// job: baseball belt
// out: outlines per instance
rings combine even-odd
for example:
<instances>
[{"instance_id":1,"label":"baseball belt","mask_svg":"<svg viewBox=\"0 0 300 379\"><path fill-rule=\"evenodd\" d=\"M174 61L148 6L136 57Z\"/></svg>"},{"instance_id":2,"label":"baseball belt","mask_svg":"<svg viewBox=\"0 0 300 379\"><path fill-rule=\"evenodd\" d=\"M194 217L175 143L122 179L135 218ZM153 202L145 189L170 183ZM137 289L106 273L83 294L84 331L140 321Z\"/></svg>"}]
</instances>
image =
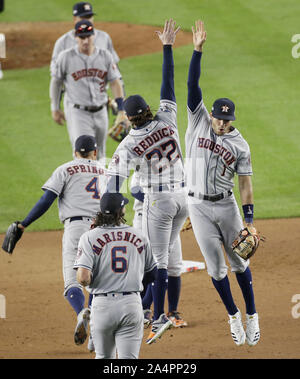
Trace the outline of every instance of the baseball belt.
<instances>
[{"instance_id":1,"label":"baseball belt","mask_svg":"<svg viewBox=\"0 0 300 379\"><path fill-rule=\"evenodd\" d=\"M180 183L169 184L153 185L149 185L148 187L148 191L152 192L156 192L171 191L171 192L177 189L181 189L181 188L185 187L185 183L184 182L180 182Z\"/></svg>"},{"instance_id":2,"label":"baseball belt","mask_svg":"<svg viewBox=\"0 0 300 379\"><path fill-rule=\"evenodd\" d=\"M74 108L79 109L93 113L97 112L103 109L106 104L105 105L97 106L83 106L78 104L74 104Z\"/></svg>"},{"instance_id":3,"label":"baseball belt","mask_svg":"<svg viewBox=\"0 0 300 379\"><path fill-rule=\"evenodd\" d=\"M136 294L138 292L123 292L119 293L104 293L94 294L94 297L102 296L106 297L109 296L116 297L120 295L124 295L123 296L132 294Z\"/></svg>"},{"instance_id":4,"label":"baseball belt","mask_svg":"<svg viewBox=\"0 0 300 379\"><path fill-rule=\"evenodd\" d=\"M85 220L89 221L93 219L92 218L87 216L72 216L74 217L67 218L63 221L66 222L64 221L69 221L69 223L70 223L74 221L77 221L81 220L79 221Z\"/></svg>"},{"instance_id":5,"label":"baseball belt","mask_svg":"<svg viewBox=\"0 0 300 379\"><path fill-rule=\"evenodd\" d=\"M230 190L214 195L212 195L198 194L191 191L188 192L188 196L194 197L201 200L205 200L213 202L215 202L231 196L233 192Z\"/></svg>"}]
</instances>

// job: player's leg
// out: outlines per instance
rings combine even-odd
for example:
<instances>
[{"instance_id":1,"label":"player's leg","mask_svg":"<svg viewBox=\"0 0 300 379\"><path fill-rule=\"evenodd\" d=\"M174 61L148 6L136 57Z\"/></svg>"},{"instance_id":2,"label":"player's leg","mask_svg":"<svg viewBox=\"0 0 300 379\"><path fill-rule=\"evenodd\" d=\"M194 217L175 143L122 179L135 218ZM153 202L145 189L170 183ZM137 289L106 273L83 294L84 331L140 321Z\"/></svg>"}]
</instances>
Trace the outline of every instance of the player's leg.
<instances>
[{"instance_id":1,"label":"player's leg","mask_svg":"<svg viewBox=\"0 0 300 379\"><path fill-rule=\"evenodd\" d=\"M64 282L64 296L76 313L77 317L77 322L74 334L74 340L76 344L81 344L86 340L89 318L89 308L84 308L85 304L85 296L82 288L77 281L76 276L76 272L73 268L77 253L79 239L82 234L90 228L90 222L86 221L76 221L71 223L66 219L62 244L63 246L63 265L62 263Z\"/></svg>"},{"instance_id":2,"label":"player's leg","mask_svg":"<svg viewBox=\"0 0 300 379\"><path fill-rule=\"evenodd\" d=\"M252 276L249 266L249 260L245 261L232 251L231 244L236 237L239 231L243 228L243 224L237 204L234 198L232 197L224 204L217 208L220 220L220 228L221 228L224 240L224 246L232 271L236 273L237 279L243 294L246 306L246 310L248 314L252 314L256 313L254 299L252 284ZM228 216L230 220L228 224Z\"/></svg>"},{"instance_id":3,"label":"player's leg","mask_svg":"<svg viewBox=\"0 0 300 379\"><path fill-rule=\"evenodd\" d=\"M149 344L153 342L162 335L165 331L171 327L172 323L166 316L164 312L165 294L166 294L168 277L167 270L170 238L172 230L172 221L177 211L175 201L167 194L146 194L144 202L143 215L143 231L149 238L152 248L153 254L158 264L158 270L157 277L152 288L152 292L154 307L153 321L151 331L146 342Z\"/></svg>"},{"instance_id":4,"label":"player's leg","mask_svg":"<svg viewBox=\"0 0 300 379\"><path fill-rule=\"evenodd\" d=\"M142 298L142 303L144 314L144 326L147 327L152 323L152 314L151 307L153 300L151 287L153 284L151 283L145 288L141 294ZM142 223L143 207L143 203L137 200L135 200L133 208L135 212L133 220L133 227L142 230Z\"/></svg>"},{"instance_id":5,"label":"player's leg","mask_svg":"<svg viewBox=\"0 0 300 379\"><path fill-rule=\"evenodd\" d=\"M109 124L107 109L105 106L102 110L93 114L94 126L95 134L94 134L97 142L98 148L98 157L97 155L98 160L102 160L105 165L106 151L107 134L108 130L108 122Z\"/></svg>"},{"instance_id":6,"label":"player's leg","mask_svg":"<svg viewBox=\"0 0 300 379\"><path fill-rule=\"evenodd\" d=\"M174 243L170 247L168 267L168 288L167 292L168 302L168 312L167 316L172 322L174 327L180 327L187 326L187 322L183 320L178 311L178 305L180 297L181 289L182 258L182 249L180 236L179 234Z\"/></svg>"},{"instance_id":7,"label":"player's leg","mask_svg":"<svg viewBox=\"0 0 300 379\"><path fill-rule=\"evenodd\" d=\"M79 136L84 135L90 135L95 136L94 124L92 116L92 113L82 110L74 108L73 104L72 104L65 100L65 113L66 121L70 142L71 142L72 150L74 150L76 140Z\"/></svg>"},{"instance_id":8,"label":"player's leg","mask_svg":"<svg viewBox=\"0 0 300 379\"><path fill-rule=\"evenodd\" d=\"M94 346L96 355L95 358L98 359L116 359L115 331L118 324L118 320L116 319L117 311L111 298L104 297L95 297L92 303L91 314L90 328Z\"/></svg>"},{"instance_id":9,"label":"player's leg","mask_svg":"<svg viewBox=\"0 0 300 379\"><path fill-rule=\"evenodd\" d=\"M215 220L212 217L213 213L211 208L211 204L206 204L203 202L200 204L189 204L189 213L195 236L206 264L208 274L211 276L213 284L225 306L229 315L234 315L238 311L233 299L227 274L227 267L222 247L222 234L220 229L216 224Z\"/></svg>"},{"instance_id":10,"label":"player's leg","mask_svg":"<svg viewBox=\"0 0 300 379\"><path fill-rule=\"evenodd\" d=\"M118 301L118 310L120 321L118 329L115 333L115 338L117 350L118 358L121 359L138 359L141 345L143 337L143 312L140 295L135 293L130 295L126 295Z\"/></svg>"},{"instance_id":11,"label":"player's leg","mask_svg":"<svg viewBox=\"0 0 300 379\"><path fill-rule=\"evenodd\" d=\"M78 315L84 307L85 301L85 297L81 285L77 282L76 277L76 272L73 268L76 257L78 244L80 236L83 233L81 224L73 225L66 220L65 225L64 233L62 241L63 252L62 256L63 260L62 265L63 270L64 286L64 296L76 313Z\"/></svg>"},{"instance_id":12,"label":"player's leg","mask_svg":"<svg viewBox=\"0 0 300 379\"><path fill-rule=\"evenodd\" d=\"M227 217L226 215L226 219L221 219L221 227L224 232L223 234L224 238L224 245L232 271L235 272L237 281L241 289L245 303L247 322L249 326L246 331L247 337L247 342L251 345L256 344L260 338L260 334L258 322L258 317L255 304L255 298L253 288L253 283L252 274L249 265L249 260L245 261L231 250L231 244L240 230L243 228L243 224L237 204L234 198L231 198L224 207L226 207L226 213L230 213L230 228L228 228Z\"/></svg>"},{"instance_id":13,"label":"player's leg","mask_svg":"<svg viewBox=\"0 0 300 379\"><path fill-rule=\"evenodd\" d=\"M217 291L228 313L231 335L235 343L239 346L244 344L246 337L241 318L241 315L233 299L229 281L227 274L227 268L222 247L223 238L222 231L217 224L218 218L214 219L215 211L215 206L207 202L203 202L197 205L193 204L189 204L189 213L195 236L205 261L208 273L211 276L213 284ZM229 216L227 220L231 220Z\"/></svg>"},{"instance_id":14,"label":"player's leg","mask_svg":"<svg viewBox=\"0 0 300 379\"><path fill-rule=\"evenodd\" d=\"M154 320L158 319L160 315L164 313L164 302L167 285L167 271L168 261L169 245L172 228L174 202L170 197L154 194L147 194L145 197L143 212L143 231L148 237L152 246L152 250L158 264L158 273L157 278L153 287L154 313Z\"/></svg>"}]
</instances>

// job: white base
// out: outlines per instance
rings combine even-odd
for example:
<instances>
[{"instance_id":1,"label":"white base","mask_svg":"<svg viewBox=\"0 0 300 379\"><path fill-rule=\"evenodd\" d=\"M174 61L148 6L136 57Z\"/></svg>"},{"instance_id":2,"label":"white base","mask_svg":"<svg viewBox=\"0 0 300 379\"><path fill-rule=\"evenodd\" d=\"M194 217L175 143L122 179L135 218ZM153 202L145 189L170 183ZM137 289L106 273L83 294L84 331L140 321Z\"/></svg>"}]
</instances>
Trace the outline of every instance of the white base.
<instances>
[{"instance_id":1,"label":"white base","mask_svg":"<svg viewBox=\"0 0 300 379\"><path fill-rule=\"evenodd\" d=\"M181 273L189 272L193 272L198 270L202 270L205 269L205 264L204 262L200 262L187 260L183 260L183 265Z\"/></svg>"}]
</instances>

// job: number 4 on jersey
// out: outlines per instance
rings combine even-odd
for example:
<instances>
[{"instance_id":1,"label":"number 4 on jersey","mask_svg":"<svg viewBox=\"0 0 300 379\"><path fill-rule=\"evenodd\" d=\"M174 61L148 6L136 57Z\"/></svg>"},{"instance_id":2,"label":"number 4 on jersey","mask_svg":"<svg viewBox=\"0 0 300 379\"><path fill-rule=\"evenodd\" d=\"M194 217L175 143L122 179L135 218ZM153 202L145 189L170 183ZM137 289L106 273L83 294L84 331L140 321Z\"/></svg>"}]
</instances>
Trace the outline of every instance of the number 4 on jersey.
<instances>
[{"instance_id":1,"label":"number 4 on jersey","mask_svg":"<svg viewBox=\"0 0 300 379\"><path fill-rule=\"evenodd\" d=\"M99 186L98 177L94 177L88 184L85 188L87 192L89 192L93 193L93 196L91 196L95 199L100 199L99 190Z\"/></svg>"}]
</instances>

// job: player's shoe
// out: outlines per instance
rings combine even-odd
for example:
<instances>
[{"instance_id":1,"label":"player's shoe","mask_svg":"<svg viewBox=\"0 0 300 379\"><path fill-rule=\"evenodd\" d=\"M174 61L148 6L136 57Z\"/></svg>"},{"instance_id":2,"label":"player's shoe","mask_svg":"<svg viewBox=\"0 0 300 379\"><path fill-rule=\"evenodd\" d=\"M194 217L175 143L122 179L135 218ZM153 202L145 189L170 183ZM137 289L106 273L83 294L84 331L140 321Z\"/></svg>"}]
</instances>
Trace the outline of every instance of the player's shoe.
<instances>
[{"instance_id":1,"label":"player's shoe","mask_svg":"<svg viewBox=\"0 0 300 379\"><path fill-rule=\"evenodd\" d=\"M249 346L253 346L257 344L260 338L260 331L258 319L258 313L253 313L255 314L251 315L246 314L246 340Z\"/></svg>"},{"instance_id":2,"label":"player's shoe","mask_svg":"<svg viewBox=\"0 0 300 379\"><path fill-rule=\"evenodd\" d=\"M168 319L166 315L165 314L161 314L159 318L152 323L151 332L150 332L146 341L147 344L151 344L154 342L163 335L166 331L167 330L173 326L172 321Z\"/></svg>"},{"instance_id":3,"label":"player's shoe","mask_svg":"<svg viewBox=\"0 0 300 379\"><path fill-rule=\"evenodd\" d=\"M95 349L92 337L93 336L89 335L88 343L87 347L90 353L91 353L95 351Z\"/></svg>"},{"instance_id":4,"label":"player's shoe","mask_svg":"<svg viewBox=\"0 0 300 379\"><path fill-rule=\"evenodd\" d=\"M246 335L244 330L240 310L239 312L239 309L237 313L233 315L229 315L229 321L231 333L233 339L236 345L240 346L244 344L246 339Z\"/></svg>"},{"instance_id":5,"label":"player's shoe","mask_svg":"<svg viewBox=\"0 0 300 379\"><path fill-rule=\"evenodd\" d=\"M144 328L148 328L150 324L151 324L153 320L152 315L152 311L148 309L145 309L143 310L144 314Z\"/></svg>"},{"instance_id":6,"label":"player's shoe","mask_svg":"<svg viewBox=\"0 0 300 379\"><path fill-rule=\"evenodd\" d=\"M167 314L167 317L172 321L173 327L177 328L180 327L184 327L188 325L186 321L183 320L178 311L172 311Z\"/></svg>"},{"instance_id":7,"label":"player's shoe","mask_svg":"<svg viewBox=\"0 0 300 379\"><path fill-rule=\"evenodd\" d=\"M89 308L85 308L78 314L77 319L77 323L74 334L74 341L76 345L80 345L84 343L87 337L88 326L90 318L90 310Z\"/></svg>"}]
</instances>

